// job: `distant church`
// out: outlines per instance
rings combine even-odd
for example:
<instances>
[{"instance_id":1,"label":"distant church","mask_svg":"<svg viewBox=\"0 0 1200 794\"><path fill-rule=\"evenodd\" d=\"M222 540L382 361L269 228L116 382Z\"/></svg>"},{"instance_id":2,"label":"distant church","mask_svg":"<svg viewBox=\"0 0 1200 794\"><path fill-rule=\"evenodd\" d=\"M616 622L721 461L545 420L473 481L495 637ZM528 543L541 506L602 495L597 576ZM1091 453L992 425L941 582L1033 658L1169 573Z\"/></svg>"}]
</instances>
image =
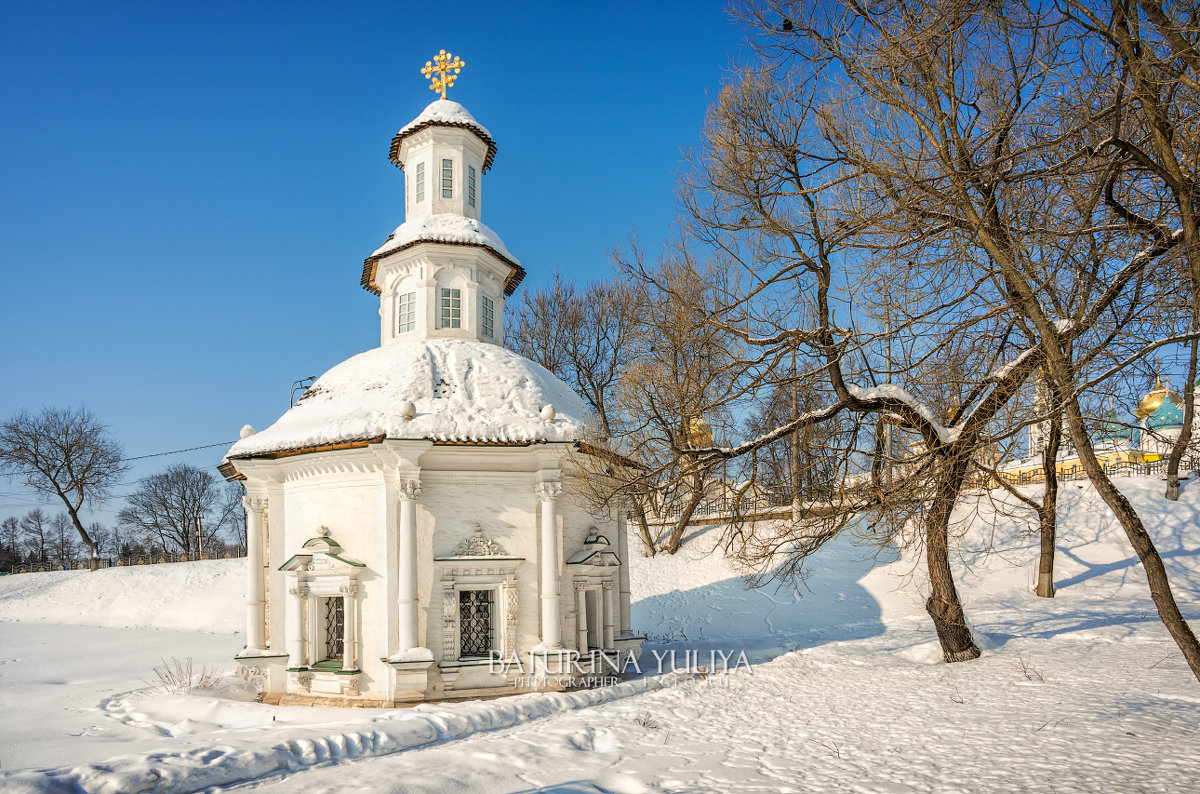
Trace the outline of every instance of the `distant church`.
<instances>
[{"instance_id":1,"label":"distant church","mask_svg":"<svg viewBox=\"0 0 1200 794\"><path fill-rule=\"evenodd\" d=\"M1183 427L1183 396L1174 391L1158 376L1154 385L1139 401L1134 410L1137 426L1132 426L1118 420L1116 412L1092 429L1091 438L1097 458L1104 466L1115 467L1157 462L1168 456ZM1043 455L1048 442L1051 423L1044 421L1029 425L1027 443L1029 454L1027 458L1009 463L1000 470L1010 477L1032 476L1041 477ZM1061 475L1083 470L1077 451L1071 445L1069 437L1064 431L1056 466ZM1185 462L1200 456L1200 433L1196 433L1185 455ZM1041 412L1048 399L1040 384L1035 408Z\"/></svg>"},{"instance_id":2,"label":"distant church","mask_svg":"<svg viewBox=\"0 0 1200 794\"><path fill-rule=\"evenodd\" d=\"M641 639L631 631L627 540L621 510L594 517L563 487L563 468L578 454L587 411L581 399L550 372L504 348L504 304L526 273L495 232L482 223L483 179L497 155L493 137L463 106L444 97L463 63L442 51L423 71L441 95L391 139L390 162L405 171L405 220L364 263L360 285L380 298L381 344L330 369L275 423L258 434L248 427L227 454L221 471L246 487L248 563L246 648L237 656L239 671L273 702L327 702L387 705L409 701L505 694L561 685L554 677L533 678L529 659L554 671L564 652L640 653ZM489 657L522 658L525 672L493 673Z\"/></svg>"}]
</instances>

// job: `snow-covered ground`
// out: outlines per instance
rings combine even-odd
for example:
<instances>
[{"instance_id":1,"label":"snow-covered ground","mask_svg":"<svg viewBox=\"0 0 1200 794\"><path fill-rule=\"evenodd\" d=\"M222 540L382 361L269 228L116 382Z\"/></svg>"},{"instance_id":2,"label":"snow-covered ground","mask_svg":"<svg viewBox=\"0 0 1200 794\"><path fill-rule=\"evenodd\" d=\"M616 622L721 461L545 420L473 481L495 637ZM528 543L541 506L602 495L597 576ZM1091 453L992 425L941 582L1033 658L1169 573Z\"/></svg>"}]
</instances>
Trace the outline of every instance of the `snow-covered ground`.
<instances>
[{"instance_id":1,"label":"snow-covered ground","mask_svg":"<svg viewBox=\"0 0 1200 794\"><path fill-rule=\"evenodd\" d=\"M994 530L977 519L963 538L958 580L971 619L986 646L983 658L954 666L940 663L932 628L924 613L920 570L893 552L871 567L867 551L842 542L823 552L801 598L771 588L748 591L721 557L707 554L720 531L701 527L678 557L633 558L634 624L651 637L646 660L669 650L745 650L754 665L726 677L643 679L588 693L529 695L498 700L378 711L273 707L235 699L240 693L165 695L146 688L159 656L185 657L228 667L240 641L240 561L167 565L113 572L35 574L0 578L0 766L0 790L181 791L253 788L269 791L689 792L818 791L1191 791L1200 779L1200 688L1155 613L1143 575L1116 522L1088 486L1065 487L1058 560L1058 598L1038 599L1029 592L1037 541L1009 520ZM1185 615L1200 622L1200 483L1190 483L1180 503L1165 502L1157 478L1119 481L1155 534Z\"/></svg>"}]
</instances>

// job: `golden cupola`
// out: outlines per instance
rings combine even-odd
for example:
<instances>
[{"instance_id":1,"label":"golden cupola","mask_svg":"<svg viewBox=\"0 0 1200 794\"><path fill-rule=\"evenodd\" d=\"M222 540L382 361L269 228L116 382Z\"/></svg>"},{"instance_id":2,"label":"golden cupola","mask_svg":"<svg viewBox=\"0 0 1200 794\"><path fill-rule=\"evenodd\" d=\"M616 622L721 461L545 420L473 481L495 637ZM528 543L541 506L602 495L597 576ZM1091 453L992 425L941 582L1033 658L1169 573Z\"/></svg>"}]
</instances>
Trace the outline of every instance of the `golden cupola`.
<instances>
[{"instance_id":1,"label":"golden cupola","mask_svg":"<svg viewBox=\"0 0 1200 794\"><path fill-rule=\"evenodd\" d=\"M1140 400L1135 411L1135 415L1139 420L1144 419L1156 411L1168 397L1177 405L1181 402L1178 395L1170 391L1162 381L1160 376L1158 376L1154 387L1145 395Z\"/></svg>"}]
</instances>

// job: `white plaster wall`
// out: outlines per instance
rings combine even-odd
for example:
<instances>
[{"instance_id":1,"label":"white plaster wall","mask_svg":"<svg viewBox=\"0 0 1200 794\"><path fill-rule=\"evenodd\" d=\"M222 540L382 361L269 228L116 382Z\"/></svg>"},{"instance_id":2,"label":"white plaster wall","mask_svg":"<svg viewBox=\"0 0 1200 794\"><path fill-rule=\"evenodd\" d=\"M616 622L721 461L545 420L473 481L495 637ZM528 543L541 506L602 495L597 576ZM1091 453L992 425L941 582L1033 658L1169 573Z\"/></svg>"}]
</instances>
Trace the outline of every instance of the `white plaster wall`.
<instances>
[{"instance_id":1,"label":"white plaster wall","mask_svg":"<svg viewBox=\"0 0 1200 794\"><path fill-rule=\"evenodd\" d=\"M422 243L381 260L378 266L377 281L381 286L380 304L381 344L431 338L460 338L500 344L504 337L504 283L510 268L482 249L431 243ZM461 328L439 328L440 308L440 291L442 287L460 289L462 304ZM399 296L415 292L415 327L412 332L398 332ZM486 296L494 301L494 337L483 336L481 296Z\"/></svg>"},{"instance_id":2,"label":"white plaster wall","mask_svg":"<svg viewBox=\"0 0 1200 794\"><path fill-rule=\"evenodd\" d=\"M405 139L401 156L404 162L406 219L410 220L433 214L452 212L476 219L481 217L483 182L482 168L487 146L473 133L462 128L441 128L433 127ZM448 199L442 196L442 159L452 159L454 172L453 197ZM426 186L424 202L416 203L416 170L419 162L425 162ZM467 165L474 167L476 172L476 202L473 208L467 203Z\"/></svg>"},{"instance_id":3,"label":"white plaster wall","mask_svg":"<svg viewBox=\"0 0 1200 794\"><path fill-rule=\"evenodd\" d=\"M286 533L287 553L284 559L301 552L304 542L316 536L319 526L327 526L332 539L341 545L347 555L366 564L358 573L359 586L357 635L359 639L360 685L364 696L370 698L387 698L388 667L379 661L391 653L386 646L389 622L394 622L383 573L386 569L386 491L381 471L327 473L293 479L285 484L288 524Z\"/></svg>"},{"instance_id":4,"label":"white plaster wall","mask_svg":"<svg viewBox=\"0 0 1200 794\"><path fill-rule=\"evenodd\" d=\"M517 643L520 648L527 648L538 643L538 554L534 510L537 505L532 474L523 473L426 471L421 472L422 489L417 512L419 552L429 558L452 555L459 543L474 536L477 522L481 525L484 535L500 544L507 556L525 558L517 565L518 605ZM421 568L418 578L421 606L423 636L437 659L442 657L442 582L434 566Z\"/></svg>"}]
</instances>

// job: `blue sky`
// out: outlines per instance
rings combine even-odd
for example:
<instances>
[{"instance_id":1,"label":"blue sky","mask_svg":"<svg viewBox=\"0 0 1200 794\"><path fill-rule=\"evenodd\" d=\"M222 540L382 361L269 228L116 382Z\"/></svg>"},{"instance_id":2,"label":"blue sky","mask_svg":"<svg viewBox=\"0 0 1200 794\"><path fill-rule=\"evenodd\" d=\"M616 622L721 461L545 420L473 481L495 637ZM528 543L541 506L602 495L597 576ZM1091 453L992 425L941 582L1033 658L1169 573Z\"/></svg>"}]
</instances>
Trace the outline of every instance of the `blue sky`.
<instances>
[{"instance_id":1,"label":"blue sky","mask_svg":"<svg viewBox=\"0 0 1200 794\"><path fill-rule=\"evenodd\" d=\"M653 249L675 215L674 182L684 147L696 141L707 103L740 51L742 35L716 3L505 4L501 3L26 3L0 7L0 102L0 329L3 357L0 418L45 405L86 404L110 426L132 456L229 441L245 422L263 429L286 410L290 384L378 344L377 300L358 286L362 262L402 220L402 174L386 160L390 137L434 98L418 69L442 47L468 63L449 97L463 103L494 134L500 150L487 179L484 218L530 272L524 287L542 285L555 270L583 281L608 274L608 251L635 233ZM222 449L139 462L124 487L174 461L215 466ZM14 483L0 481L0 516L21 514L34 502ZM110 522L119 499L95 516Z\"/></svg>"}]
</instances>

